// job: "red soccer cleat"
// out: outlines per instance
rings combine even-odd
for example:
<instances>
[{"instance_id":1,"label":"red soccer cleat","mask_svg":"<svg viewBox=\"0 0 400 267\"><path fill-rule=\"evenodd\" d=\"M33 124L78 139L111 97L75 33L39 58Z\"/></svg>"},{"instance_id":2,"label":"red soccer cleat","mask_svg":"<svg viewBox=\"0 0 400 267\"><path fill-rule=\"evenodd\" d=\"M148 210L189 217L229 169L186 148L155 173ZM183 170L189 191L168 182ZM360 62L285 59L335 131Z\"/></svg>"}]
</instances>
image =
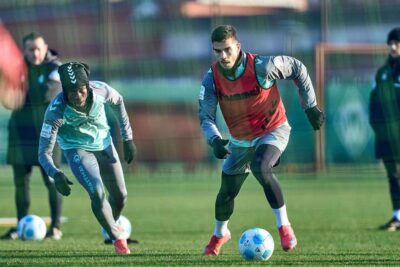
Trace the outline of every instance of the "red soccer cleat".
<instances>
[{"instance_id":1,"label":"red soccer cleat","mask_svg":"<svg viewBox=\"0 0 400 267\"><path fill-rule=\"evenodd\" d=\"M282 249L285 251L293 250L296 246L297 244L297 240L295 236L294 232L291 226L289 225L282 225L279 229L279 234L280 236Z\"/></svg>"},{"instance_id":2,"label":"red soccer cleat","mask_svg":"<svg viewBox=\"0 0 400 267\"><path fill-rule=\"evenodd\" d=\"M118 254L129 254L131 253L127 245L127 243L126 239L119 239L114 242L115 252Z\"/></svg>"},{"instance_id":3,"label":"red soccer cleat","mask_svg":"<svg viewBox=\"0 0 400 267\"><path fill-rule=\"evenodd\" d=\"M228 234L222 237L218 237L214 235L211 238L208 244L205 248L204 253L205 256L215 256L219 255L220 251L220 248L231 239L231 236L229 232Z\"/></svg>"}]
</instances>

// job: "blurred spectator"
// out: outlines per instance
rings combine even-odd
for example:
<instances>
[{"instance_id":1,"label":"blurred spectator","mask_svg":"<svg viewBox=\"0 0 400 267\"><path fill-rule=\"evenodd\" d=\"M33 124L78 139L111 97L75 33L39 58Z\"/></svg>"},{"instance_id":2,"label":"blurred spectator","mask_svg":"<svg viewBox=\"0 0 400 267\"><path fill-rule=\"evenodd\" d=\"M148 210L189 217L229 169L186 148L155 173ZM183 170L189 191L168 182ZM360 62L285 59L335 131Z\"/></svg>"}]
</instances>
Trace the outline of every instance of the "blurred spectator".
<instances>
[{"instance_id":1,"label":"blurred spectator","mask_svg":"<svg viewBox=\"0 0 400 267\"><path fill-rule=\"evenodd\" d=\"M45 237L57 240L61 239L60 223L62 202L62 197L56 190L53 179L52 181L39 164L38 159L38 154L39 136L45 112L54 95L61 91L61 85L59 75L57 71L61 64L55 52L49 49L44 37L36 33L30 33L23 38L23 52L28 69L28 91L24 102L21 108L12 112L8 126L9 135L8 144L7 163L11 165L13 170L15 189L15 198L18 221L29 213L30 201L29 183L34 165L39 167L45 184L49 193L51 225ZM11 228L0 239L15 239L18 237L15 228ZM58 148L53 153L54 162L59 166L61 154Z\"/></svg>"},{"instance_id":2,"label":"blurred spectator","mask_svg":"<svg viewBox=\"0 0 400 267\"><path fill-rule=\"evenodd\" d=\"M375 79L375 86L371 92L369 109L370 123L375 133L375 157L383 160L389 183L389 188L393 211L391 219L385 224L380 226L380 230L395 231L400 229L400 28L394 28L389 33L387 39L387 44L389 51L389 55L387 60L382 67L378 69Z\"/></svg>"}]
</instances>

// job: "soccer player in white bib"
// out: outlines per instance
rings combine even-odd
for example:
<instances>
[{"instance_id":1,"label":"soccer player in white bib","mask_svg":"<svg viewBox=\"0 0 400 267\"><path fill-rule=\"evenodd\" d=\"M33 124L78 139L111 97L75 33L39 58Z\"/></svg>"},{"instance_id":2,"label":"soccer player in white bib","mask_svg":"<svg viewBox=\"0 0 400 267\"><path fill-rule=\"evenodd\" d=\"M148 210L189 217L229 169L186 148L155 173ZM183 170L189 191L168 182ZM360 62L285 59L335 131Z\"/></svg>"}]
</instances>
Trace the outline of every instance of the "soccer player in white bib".
<instances>
[{"instance_id":1,"label":"soccer player in white bib","mask_svg":"<svg viewBox=\"0 0 400 267\"><path fill-rule=\"evenodd\" d=\"M123 142L124 158L127 163L131 163L135 156L136 148L133 142L133 134L122 96L114 89L104 82L96 81L89 81L89 68L85 63L71 62L60 66L59 71L63 91L51 102L46 112L40 136L39 149L39 161L43 168L49 176L54 178L57 190L66 197L70 194L72 183L61 170L54 165L51 155L55 143L57 142L67 160L72 172L78 181L90 195L92 210L99 223L113 240L116 253L121 254L130 254L126 239L116 222L119 217L127 199L127 194L122 167L116 150L113 144L105 111L105 105L110 106L116 116L119 123ZM105 187L109 194L108 200L105 196Z\"/></svg>"}]
</instances>

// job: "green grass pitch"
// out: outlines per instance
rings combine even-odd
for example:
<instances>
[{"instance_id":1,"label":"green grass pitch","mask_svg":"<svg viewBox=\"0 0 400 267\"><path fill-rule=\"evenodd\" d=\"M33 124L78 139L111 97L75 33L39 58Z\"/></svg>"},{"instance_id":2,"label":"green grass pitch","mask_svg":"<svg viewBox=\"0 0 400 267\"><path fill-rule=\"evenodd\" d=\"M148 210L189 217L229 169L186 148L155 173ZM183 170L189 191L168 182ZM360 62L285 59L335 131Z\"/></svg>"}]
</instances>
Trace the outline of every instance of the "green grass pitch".
<instances>
[{"instance_id":1,"label":"green grass pitch","mask_svg":"<svg viewBox=\"0 0 400 267\"><path fill-rule=\"evenodd\" d=\"M0 266L201 266L242 266L251 265L336 266L399 265L400 248L399 244L400 232L389 233L376 230L378 225L389 219L391 215L387 181L383 169L370 166L331 170L320 174L306 173L289 173L277 170L277 175L280 180L285 195L289 217L298 238L298 246L295 251L285 253L281 248L273 214L267 203L259 186L253 176L249 176L236 200L235 211L229 223L233 238L223 249L219 257L205 258L201 254L213 231L214 203L219 184L219 170L213 170L185 173L178 170L174 171L149 173L141 172L126 177L129 199L123 214L129 218L133 227L132 237L139 240L140 244L130 246L132 254L128 256L116 255L112 246L103 244L100 228L91 211L88 197L81 186L74 180L71 196L64 198L63 216L68 217L69 221L61 226L65 237L60 241L29 242L25 241L0 241ZM242 259L238 252L238 240L242 232L251 227L260 227L269 230L275 239L275 250L269 262L248 262ZM15 217L15 212L12 181L10 168L3 166L0 170L0 217ZM31 213L43 216L49 216L49 210L46 191L39 176L39 172L35 170L31 183ZM0 227L1 234L6 231L7 227Z\"/></svg>"}]
</instances>

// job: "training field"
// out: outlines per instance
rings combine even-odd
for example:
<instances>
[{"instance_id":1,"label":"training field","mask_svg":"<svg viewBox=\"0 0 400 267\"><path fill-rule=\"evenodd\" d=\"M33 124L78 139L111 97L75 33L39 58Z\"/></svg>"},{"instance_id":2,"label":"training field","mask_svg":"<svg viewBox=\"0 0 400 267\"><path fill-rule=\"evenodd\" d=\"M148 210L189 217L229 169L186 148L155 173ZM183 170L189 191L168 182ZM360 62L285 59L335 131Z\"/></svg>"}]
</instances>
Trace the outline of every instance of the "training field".
<instances>
[{"instance_id":1,"label":"training field","mask_svg":"<svg viewBox=\"0 0 400 267\"><path fill-rule=\"evenodd\" d=\"M235 212L231 219L229 226L232 233L232 239L223 249L220 257L206 258L201 255L203 248L208 241L213 229L214 200L219 186L219 170L200 171L196 173L185 173L179 169L152 173L144 172L126 177L129 196L128 204L123 214L130 219L133 227L133 238L138 239L140 244L130 246L132 254L128 256L117 256L112 246L104 245L99 226L95 220L90 208L89 198L75 179L71 195L64 199L63 216L68 217L68 222L61 226L65 237L60 241L29 242L25 241L0 241L0 266L190 266L239 266L252 265L335 266L400 265L400 233L383 232L376 230L377 226L391 217L387 182L384 176L384 170L379 167L359 167L352 168L338 168L320 174L298 173L289 173L277 170L286 198L289 215L299 243L295 251L287 253L281 249L273 215L264 197L261 189L252 176L248 177L236 201ZM251 227L259 227L269 230L275 239L275 250L269 262L245 262L238 253L238 240L242 232ZM15 212L11 172L8 167L1 167L0 172L0 217L15 217ZM39 172L35 170L31 183L31 213L43 216L49 215L46 191L39 176ZM0 227L2 234L8 227Z\"/></svg>"}]
</instances>

